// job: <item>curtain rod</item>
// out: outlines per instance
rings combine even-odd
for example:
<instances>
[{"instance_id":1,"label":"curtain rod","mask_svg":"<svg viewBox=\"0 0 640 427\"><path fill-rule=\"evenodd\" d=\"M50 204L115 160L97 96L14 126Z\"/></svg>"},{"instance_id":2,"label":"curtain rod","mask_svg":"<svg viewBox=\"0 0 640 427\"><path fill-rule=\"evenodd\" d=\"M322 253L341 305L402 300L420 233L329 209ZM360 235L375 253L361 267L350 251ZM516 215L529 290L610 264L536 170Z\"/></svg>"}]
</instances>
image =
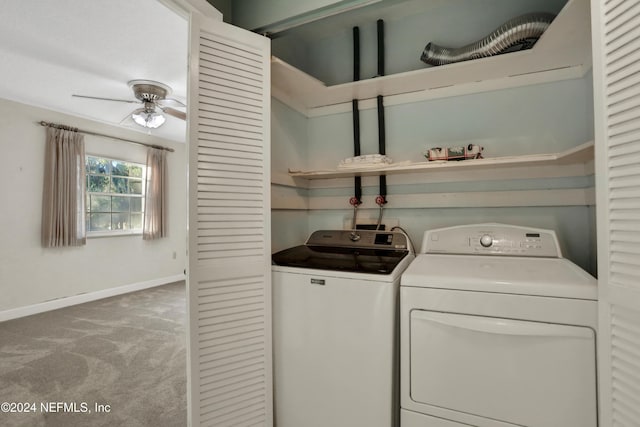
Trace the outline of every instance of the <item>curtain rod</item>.
<instances>
[{"instance_id":1,"label":"curtain rod","mask_svg":"<svg viewBox=\"0 0 640 427\"><path fill-rule=\"evenodd\" d=\"M74 127L43 121L40 121L39 124L45 127L50 127L78 132L85 134L103 137L114 139L122 141L136 144L158 149L165 150L170 152L174 152L174 149L158 145L153 144L149 144L128 139L117 137L109 135L82 130Z\"/></svg>"}]
</instances>

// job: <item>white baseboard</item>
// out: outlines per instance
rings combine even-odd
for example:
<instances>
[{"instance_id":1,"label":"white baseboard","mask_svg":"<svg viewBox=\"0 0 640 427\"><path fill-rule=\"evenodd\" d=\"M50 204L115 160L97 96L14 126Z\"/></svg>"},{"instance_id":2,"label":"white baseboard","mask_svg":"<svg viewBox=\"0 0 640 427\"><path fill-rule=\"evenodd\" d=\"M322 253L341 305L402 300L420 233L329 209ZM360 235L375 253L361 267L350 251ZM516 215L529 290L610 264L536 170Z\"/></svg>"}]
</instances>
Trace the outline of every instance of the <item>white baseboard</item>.
<instances>
[{"instance_id":1,"label":"white baseboard","mask_svg":"<svg viewBox=\"0 0 640 427\"><path fill-rule=\"evenodd\" d=\"M58 309L110 297L150 288L167 284L178 281L185 280L186 276L182 274L150 280L88 293L80 294L17 308L8 310L0 311L0 322Z\"/></svg>"}]
</instances>

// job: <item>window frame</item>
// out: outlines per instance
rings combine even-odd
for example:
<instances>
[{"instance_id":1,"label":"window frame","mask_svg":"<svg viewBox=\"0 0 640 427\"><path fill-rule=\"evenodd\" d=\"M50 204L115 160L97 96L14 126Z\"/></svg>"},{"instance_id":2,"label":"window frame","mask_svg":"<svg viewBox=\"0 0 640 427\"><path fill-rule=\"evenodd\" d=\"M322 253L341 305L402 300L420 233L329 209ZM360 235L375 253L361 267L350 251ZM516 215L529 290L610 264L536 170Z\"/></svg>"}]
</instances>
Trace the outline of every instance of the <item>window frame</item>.
<instances>
[{"instance_id":1,"label":"window frame","mask_svg":"<svg viewBox=\"0 0 640 427\"><path fill-rule=\"evenodd\" d=\"M86 153L85 158L86 188L85 195L85 228L87 238L120 237L118 236L135 236L143 234L145 205L146 205L146 179L147 169L145 164L140 162L91 153ZM141 212L142 219L140 229L124 229L91 231L90 228L91 200L90 195L113 197L123 197L141 199ZM113 176L141 181L141 194L120 193L112 192L91 192L89 189L89 176L105 176L109 177L109 185L111 189L111 180ZM128 177L120 175L113 175L112 171L108 174L101 174L89 172L89 158L103 159L109 162L120 162L142 167L142 175L140 178L136 177ZM113 216L114 212L112 207L108 213ZM127 212L131 215L131 209Z\"/></svg>"}]
</instances>

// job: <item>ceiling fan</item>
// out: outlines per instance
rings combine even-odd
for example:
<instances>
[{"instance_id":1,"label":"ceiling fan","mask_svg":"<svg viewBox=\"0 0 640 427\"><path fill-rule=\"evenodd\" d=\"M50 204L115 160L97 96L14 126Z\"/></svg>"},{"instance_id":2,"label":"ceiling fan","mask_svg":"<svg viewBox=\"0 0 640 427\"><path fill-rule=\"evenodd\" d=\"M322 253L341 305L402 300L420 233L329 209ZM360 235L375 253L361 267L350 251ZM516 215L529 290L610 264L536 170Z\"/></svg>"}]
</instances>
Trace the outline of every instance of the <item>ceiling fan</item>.
<instances>
[{"instance_id":1,"label":"ceiling fan","mask_svg":"<svg viewBox=\"0 0 640 427\"><path fill-rule=\"evenodd\" d=\"M164 113L182 120L186 120L186 113L166 105L168 103L172 103L181 107L186 107L186 105L178 100L173 98L167 98L171 93L171 88L164 84L155 81L147 80L133 80L128 82L129 87L133 90L134 95L137 100L129 100L91 96L72 94L73 97L85 98L110 101L142 104L142 107L138 108L131 113L127 118L131 117L135 123L143 127L154 129L160 127L166 120Z\"/></svg>"}]
</instances>

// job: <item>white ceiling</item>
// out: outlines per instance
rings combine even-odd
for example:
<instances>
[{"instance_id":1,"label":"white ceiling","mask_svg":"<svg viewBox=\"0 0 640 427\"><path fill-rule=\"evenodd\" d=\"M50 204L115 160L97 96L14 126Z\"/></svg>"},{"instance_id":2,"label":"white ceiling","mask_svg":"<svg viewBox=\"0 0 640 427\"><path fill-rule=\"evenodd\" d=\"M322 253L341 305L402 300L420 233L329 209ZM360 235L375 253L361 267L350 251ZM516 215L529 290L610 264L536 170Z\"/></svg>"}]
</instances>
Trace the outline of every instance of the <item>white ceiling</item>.
<instances>
[{"instance_id":1,"label":"white ceiling","mask_svg":"<svg viewBox=\"0 0 640 427\"><path fill-rule=\"evenodd\" d=\"M76 98L72 94L135 100L127 82L136 79L156 80L173 88L172 97L186 103L188 30L188 22L156 0L0 0L1 19L0 30L0 97L147 133L147 130L124 118L140 105L125 103ZM186 126L184 121L168 116L165 124L150 133L176 141L184 141Z\"/></svg>"}]
</instances>

